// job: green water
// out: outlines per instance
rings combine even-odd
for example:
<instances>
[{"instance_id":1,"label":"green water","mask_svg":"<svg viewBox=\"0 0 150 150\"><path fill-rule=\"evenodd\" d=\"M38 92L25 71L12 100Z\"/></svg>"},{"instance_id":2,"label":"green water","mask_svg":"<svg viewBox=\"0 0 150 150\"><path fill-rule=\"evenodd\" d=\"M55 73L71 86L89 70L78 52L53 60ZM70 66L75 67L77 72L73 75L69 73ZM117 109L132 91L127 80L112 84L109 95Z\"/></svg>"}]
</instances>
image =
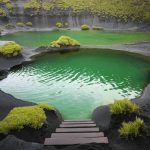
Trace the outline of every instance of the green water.
<instances>
[{"instance_id":1,"label":"green water","mask_svg":"<svg viewBox=\"0 0 150 150\"><path fill-rule=\"evenodd\" d=\"M11 34L10 34L0 37L0 40L11 40L15 41L24 46L29 47L36 47L46 45L60 37L62 35L66 35L76 39L77 40L82 44L91 45L96 45L115 44L130 43L144 41L150 41L150 33L134 32L109 32L91 31L51 31L47 32L19 32Z\"/></svg>"},{"instance_id":2,"label":"green water","mask_svg":"<svg viewBox=\"0 0 150 150\"><path fill-rule=\"evenodd\" d=\"M66 53L62 54L58 53L48 54L38 57L35 61L29 64L24 64L21 68L11 71L7 78L0 82L0 88L4 91L13 95L16 97L21 99L38 103L48 103L54 105L62 114L66 119L74 119L89 118L93 110L98 106L111 103L116 99L129 98L133 98L138 97L141 93L144 87L149 81L150 61L145 58L141 58L138 56L132 56L126 53L121 53L113 51L91 49L89 50L82 50L78 52Z\"/></svg>"}]
</instances>

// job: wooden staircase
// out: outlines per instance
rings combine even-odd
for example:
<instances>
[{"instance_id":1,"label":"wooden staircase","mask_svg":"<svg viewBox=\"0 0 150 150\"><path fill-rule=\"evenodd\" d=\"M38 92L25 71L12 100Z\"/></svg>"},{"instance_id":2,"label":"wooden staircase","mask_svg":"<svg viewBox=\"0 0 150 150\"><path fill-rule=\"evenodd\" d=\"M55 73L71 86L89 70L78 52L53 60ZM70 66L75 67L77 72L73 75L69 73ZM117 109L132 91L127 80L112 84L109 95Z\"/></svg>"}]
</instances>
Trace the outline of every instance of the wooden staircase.
<instances>
[{"instance_id":1,"label":"wooden staircase","mask_svg":"<svg viewBox=\"0 0 150 150\"><path fill-rule=\"evenodd\" d=\"M51 138L46 138L44 144L45 146L52 145L66 145L83 144L95 143L104 144L108 144L108 138L106 137L104 137L104 133L99 131L99 128L95 126L97 125L91 120L76 120L78 121L70 120L65 120L60 124L59 128L57 128L55 133L52 133Z\"/></svg>"}]
</instances>

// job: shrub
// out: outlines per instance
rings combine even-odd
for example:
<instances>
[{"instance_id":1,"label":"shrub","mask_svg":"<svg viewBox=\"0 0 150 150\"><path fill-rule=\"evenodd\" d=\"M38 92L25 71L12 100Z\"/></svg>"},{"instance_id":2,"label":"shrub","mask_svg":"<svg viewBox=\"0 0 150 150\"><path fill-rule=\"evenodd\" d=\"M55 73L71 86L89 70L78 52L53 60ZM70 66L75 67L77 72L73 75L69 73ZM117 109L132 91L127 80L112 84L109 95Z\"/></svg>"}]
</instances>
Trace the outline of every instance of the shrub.
<instances>
[{"instance_id":1,"label":"shrub","mask_svg":"<svg viewBox=\"0 0 150 150\"><path fill-rule=\"evenodd\" d=\"M63 23L59 22L57 24L56 22L56 27L61 28L63 28Z\"/></svg>"},{"instance_id":2,"label":"shrub","mask_svg":"<svg viewBox=\"0 0 150 150\"><path fill-rule=\"evenodd\" d=\"M139 111L139 106L131 101L132 100L125 99L123 100L119 100L114 102L114 104L110 105L110 109L111 113L116 115L119 114L123 114L138 113Z\"/></svg>"},{"instance_id":3,"label":"shrub","mask_svg":"<svg viewBox=\"0 0 150 150\"><path fill-rule=\"evenodd\" d=\"M24 27L26 25L22 22L18 22L16 25L19 27Z\"/></svg>"},{"instance_id":4,"label":"shrub","mask_svg":"<svg viewBox=\"0 0 150 150\"><path fill-rule=\"evenodd\" d=\"M29 0L29 1L25 3L24 8L26 10L34 10L38 11L41 7L41 5L39 1L37 0Z\"/></svg>"},{"instance_id":5,"label":"shrub","mask_svg":"<svg viewBox=\"0 0 150 150\"><path fill-rule=\"evenodd\" d=\"M13 5L10 3L6 3L6 6L8 10L12 11L13 9Z\"/></svg>"},{"instance_id":6,"label":"shrub","mask_svg":"<svg viewBox=\"0 0 150 150\"><path fill-rule=\"evenodd\" d=\"M91 28L87 25L85 24L81 26L81 29L84 30L89 30Z\"/></svg>"},{"instance_id":7,"label":"shrub","mask_svg":"<svg viewBox=\"0 0 150 150\"><path fill-rule=\"evenodd\" d=\"M59 47L70 46L80 46L80 43L77 41L67 36L61 36L57 41L53 41L50 45L50 47L61 48Z\"/></svg>"},{"instance_id":8,"label":"shrub","mask_svg":"<svg viewBox=\"0 0 150 150\"><path fill-rule=\"evenodd\" d=\"M32 22L28 22L27 21L26 26L32 27L33 23L32 25Z\"/></svg>"},{"instance_id":9,"label":"shrub","mask_svg":"<svg viewBox=\"0 0 150 150\"><path fill-rule=\"evenodd\" d=\"M7 43L2 46L0 46L0 54L4 55L5 56L9 56L7 57L12 56L16 56L20 54L22 50L22 47L18 44L14 42L9 42Z\"/></svg>"},{"instance_id":10,"label":"shrub","mask_svg":"<svg viewBox=\"0 0 150 150\"><path fill-rule=\"evenodd\" d=\"M48 109L50 111L54 109L50 109L51 107L47 105L43 104L41 104L39 105L23 107L19 107L13 108L5 118L1 121L0 122L0 133L6 134L10 132L12 130L20 130L24 128L25 127L30 127L36 129L40 129L46 120L46 116L44 110L44 109Z\"/></svg>"},{"instance_id":11,"label":"shrub","mask_svg":"<svg viewBox=\"0 0 150 150\"><path fill-rule=\"evenodd\" d=\"M144 125L144 121L142 119L138 118L137 117L135 121L131 121L127 123L125 122L122 123L122 127L118 130L121 137L126 138L131 137L135 137L139 136Z\"/></svg>"},{"instance_id":12,"label":"shrub","mask_svg":"<svg viewBox=\"0 0 150 150\"><path fill-rule=\"evenodd\" d=\"M8 15L6 14L5 9L4 11L1 7L0 10L0 16L4 17Z\"/></svg>"},{"instance_id":13,"label":"shrub","mask_svg":"<svg viewBox=\"0 0 150 150\"><path fill-rule=\"evenodd\" d=\"M93 26L92 29L94 30L98 30L102 31L104 29L101 27L97 26Z\"/></svg>"}]
</instances>

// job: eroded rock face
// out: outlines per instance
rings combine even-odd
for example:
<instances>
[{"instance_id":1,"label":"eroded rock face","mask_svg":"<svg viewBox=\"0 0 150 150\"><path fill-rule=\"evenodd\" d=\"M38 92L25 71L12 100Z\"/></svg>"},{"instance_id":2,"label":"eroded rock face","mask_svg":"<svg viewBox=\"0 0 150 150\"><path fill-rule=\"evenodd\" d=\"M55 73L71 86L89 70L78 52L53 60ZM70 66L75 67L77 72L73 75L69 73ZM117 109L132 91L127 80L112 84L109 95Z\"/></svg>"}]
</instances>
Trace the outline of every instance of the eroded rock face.
<instances>
[{"instance_id":1,"label":"eroded rock face","mask_svg":"<svg viewBox=\"0 0 150 150\"><path fill-rule=\"evenodd\" d=\"M33 10L25 11L24 8L24 4L28 1L26 0L14 0L16 1L12 1L13 8L14 8L12 13L8 13L10 14L6 17L2 19L0 19L0 23L3 24L9 23L16 24L16 22L31 22L33 23L33 27L40 28L45 28L54 27L57 22L69 23L69 26L74 28L79 27L83 24L87 24L91 26L95 25L104 27L104 28L120 30L128 30L126 29L133 30L143 30L148 29L150 30L149 24L142 22L136 23L130 20L126 22L124 22L114 17L107 18L103 19L105 18L102 16L92 14L88 12L85 12L75 13L71 10L60 10L56 9L52 11L46 12L41 10L40 12L32 11Z\"/></svg>"}]
</instances>

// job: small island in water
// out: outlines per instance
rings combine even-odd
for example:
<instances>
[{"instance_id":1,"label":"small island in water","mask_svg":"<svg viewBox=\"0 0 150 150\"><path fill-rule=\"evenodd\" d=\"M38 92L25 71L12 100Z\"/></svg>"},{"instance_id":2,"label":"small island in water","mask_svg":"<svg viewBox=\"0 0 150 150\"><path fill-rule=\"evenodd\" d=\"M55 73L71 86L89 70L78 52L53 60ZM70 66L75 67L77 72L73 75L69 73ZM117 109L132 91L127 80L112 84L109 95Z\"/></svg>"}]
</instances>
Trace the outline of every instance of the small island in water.
<instances>
[{"instance_id":1,"label":"small island in water","mask_svg":"<svg viewBox=\"0 0 150 150\"><path fill-rule=\"evenodd\" d=\"M149 150L150 144L150 2L145 0L130 0L126 1L122 0L69 0L0 0L0 146L2 150L59 150L128 150Z\"/></svg>"}]
</instances>

